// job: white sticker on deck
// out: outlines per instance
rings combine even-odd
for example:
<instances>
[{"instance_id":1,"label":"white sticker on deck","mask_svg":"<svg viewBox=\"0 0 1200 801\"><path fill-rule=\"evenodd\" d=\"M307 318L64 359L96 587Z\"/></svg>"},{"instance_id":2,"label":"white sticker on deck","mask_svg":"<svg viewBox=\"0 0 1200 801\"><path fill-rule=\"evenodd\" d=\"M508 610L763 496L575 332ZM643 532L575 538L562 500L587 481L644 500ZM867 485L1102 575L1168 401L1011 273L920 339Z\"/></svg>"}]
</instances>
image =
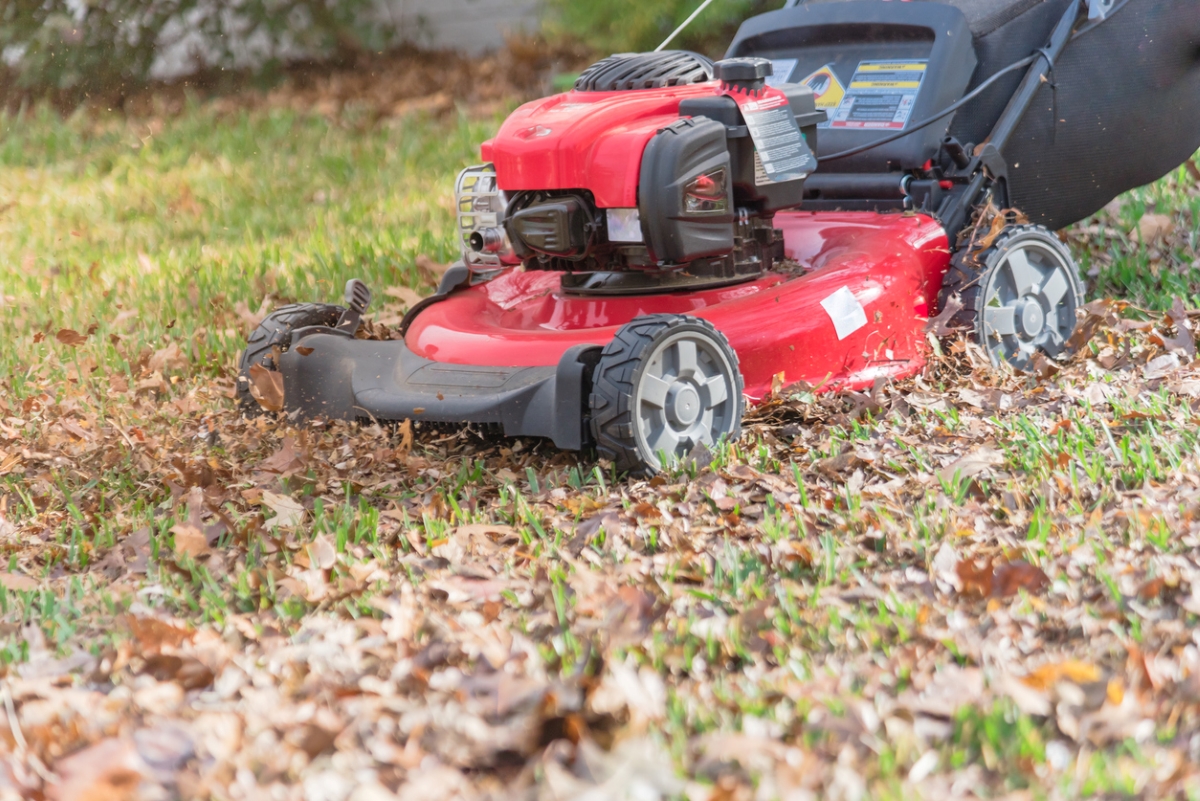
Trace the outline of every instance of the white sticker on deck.
<instances>
[{"instance_id":1,"label":"white sticker on deck","mask_svg":"<svg viewBox=\"0 0 1200 801\"><path fill-rule=\"evenodd\" d=\"M821 302L821 306L826 310L833 322L839 340L843 340L867 325L868 321L865 310L848 287L844 286Z\"/></svg>"}]
</instances>

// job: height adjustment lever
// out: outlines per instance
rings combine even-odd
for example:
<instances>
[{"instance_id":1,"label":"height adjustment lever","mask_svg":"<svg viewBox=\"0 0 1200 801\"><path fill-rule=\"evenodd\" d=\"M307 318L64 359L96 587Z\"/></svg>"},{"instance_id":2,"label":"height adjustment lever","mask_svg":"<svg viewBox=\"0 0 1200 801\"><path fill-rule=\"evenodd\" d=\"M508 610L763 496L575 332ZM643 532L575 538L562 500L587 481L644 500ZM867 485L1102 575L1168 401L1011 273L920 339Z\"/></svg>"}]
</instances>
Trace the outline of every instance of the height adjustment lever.
<instances>
[{"instance_id":1,"label":"height adjustment lever","mask_svg":"<svg viewBox=\"0 0 1200 801\"><path fill-rule=\"evenodd\" d=\"M362 318L371 304L372 298L372 293L365 283L358 279L351 279L346 284L344 297L347 308L340 318L336 326L336 330L354 335L358 328Z\"/></svg>"}]
</instances>

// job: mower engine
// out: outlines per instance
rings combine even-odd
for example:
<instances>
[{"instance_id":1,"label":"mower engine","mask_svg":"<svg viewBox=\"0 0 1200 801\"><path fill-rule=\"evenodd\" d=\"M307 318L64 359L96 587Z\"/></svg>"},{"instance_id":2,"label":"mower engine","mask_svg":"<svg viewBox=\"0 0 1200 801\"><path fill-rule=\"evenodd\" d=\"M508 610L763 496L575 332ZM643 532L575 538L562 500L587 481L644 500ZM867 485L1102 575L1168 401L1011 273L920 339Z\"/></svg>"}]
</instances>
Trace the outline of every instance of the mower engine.
<instances>
[{"instance_id":1,"label":"mower engine","mask_svg":"<svg viewBox=\"0 0 1200 801\"><path fill-rule=\"evenodd\" d=\"M564 291L619 294L737 282L767 272L783 254L783 237L773 224L775 212L802 205L805 179L816 167L816 125L825 119L807 85L769 85L773 67L767 59L742 58L716 62L686 51L612 56L584 72L571 92L522 106L481 149L488 164L463 171L457 183L457 205L465 265L483 278L510 265L564 273Z\"/></svg>"}]
</instances>

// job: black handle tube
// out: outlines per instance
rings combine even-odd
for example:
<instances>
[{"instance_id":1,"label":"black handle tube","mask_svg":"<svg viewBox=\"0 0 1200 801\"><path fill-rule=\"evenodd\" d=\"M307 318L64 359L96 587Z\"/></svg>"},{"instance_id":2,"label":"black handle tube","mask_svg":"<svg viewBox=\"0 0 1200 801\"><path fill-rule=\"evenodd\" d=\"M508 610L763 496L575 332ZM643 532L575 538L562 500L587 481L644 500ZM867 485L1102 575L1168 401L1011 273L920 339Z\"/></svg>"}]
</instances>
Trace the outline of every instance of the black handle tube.
<instances>
[{"instance_id":1,"label":"black handle tube","mask_svg":"<svg viewBox=\"0 0 1200 801\"><path fill-rule=\"evenodd\" d=\"M1073 0L1054 30L1049 43L1042 53L1044 57L1037 60L1031 67L994 128L988 142L1002 152L1024 117L1046 78L1070 41L1083 4L1083 0Z\"/></svg>"}]
</instances>

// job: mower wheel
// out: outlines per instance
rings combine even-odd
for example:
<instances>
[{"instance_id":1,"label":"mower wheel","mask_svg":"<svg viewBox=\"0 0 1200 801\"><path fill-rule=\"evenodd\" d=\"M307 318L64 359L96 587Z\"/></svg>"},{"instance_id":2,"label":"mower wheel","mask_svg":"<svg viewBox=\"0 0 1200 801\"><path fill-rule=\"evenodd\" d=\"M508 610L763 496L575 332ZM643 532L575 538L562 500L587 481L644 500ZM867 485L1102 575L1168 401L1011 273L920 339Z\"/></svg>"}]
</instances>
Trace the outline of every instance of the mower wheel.
<instances>
[{"instance_id":1,"label":"mower wheel","mask_svg":"<svg viewBox=\"0 0 1200 801\"><path fill-rule=\"evenodd\" d=\"M612 460L620 471L652 473L664 467L663 457L669 460L685 457L699 444L711 446L722 438L738 438L745 404L737 356L724 336L705 320L688 316L661 314L639 317L621 328L602 354L594 370L590 397L591 429L599 456Z\"/></svg>"},{"instance_id":2,"label":"mower wheel","mask_svg":"<svg viewBox=\"0 0 1200 801\"><path fill-rule=\"evenodd\" d=\"M1004 229L994 243L982 252L960 251L953 259L943 284L939 305L943 310L953 296L959 295L963 308L952 318L951 324L967 329L996 365L1004 361L1021 370L1029 370L1035 353L1039 351L1051 357L1059 355L1076 328L1076 310L1082 306L1084 297L1077 266L1067 247L1048 229L1034 225L1014 225Z\"/></svg>"},{"instance_id":3,"label":"mower wheel","mask_svg":"<svg viewBox=\"0 0 1200 801\"><path fill-rule=\"evenodd\" d=\"M264 411L251 392L250 370L253 365L257 364L269 370L279 370L275 360L277 347L279 353L285 352L291 347L293 331L314 326L335 327L346 309L340 306L329 304L308 303L283 306L268 315L248 337L248 347L243 351L239 364L237 384L237 399L242 412L252 416L260 414Z\"/></svg>"}]
</instances>

